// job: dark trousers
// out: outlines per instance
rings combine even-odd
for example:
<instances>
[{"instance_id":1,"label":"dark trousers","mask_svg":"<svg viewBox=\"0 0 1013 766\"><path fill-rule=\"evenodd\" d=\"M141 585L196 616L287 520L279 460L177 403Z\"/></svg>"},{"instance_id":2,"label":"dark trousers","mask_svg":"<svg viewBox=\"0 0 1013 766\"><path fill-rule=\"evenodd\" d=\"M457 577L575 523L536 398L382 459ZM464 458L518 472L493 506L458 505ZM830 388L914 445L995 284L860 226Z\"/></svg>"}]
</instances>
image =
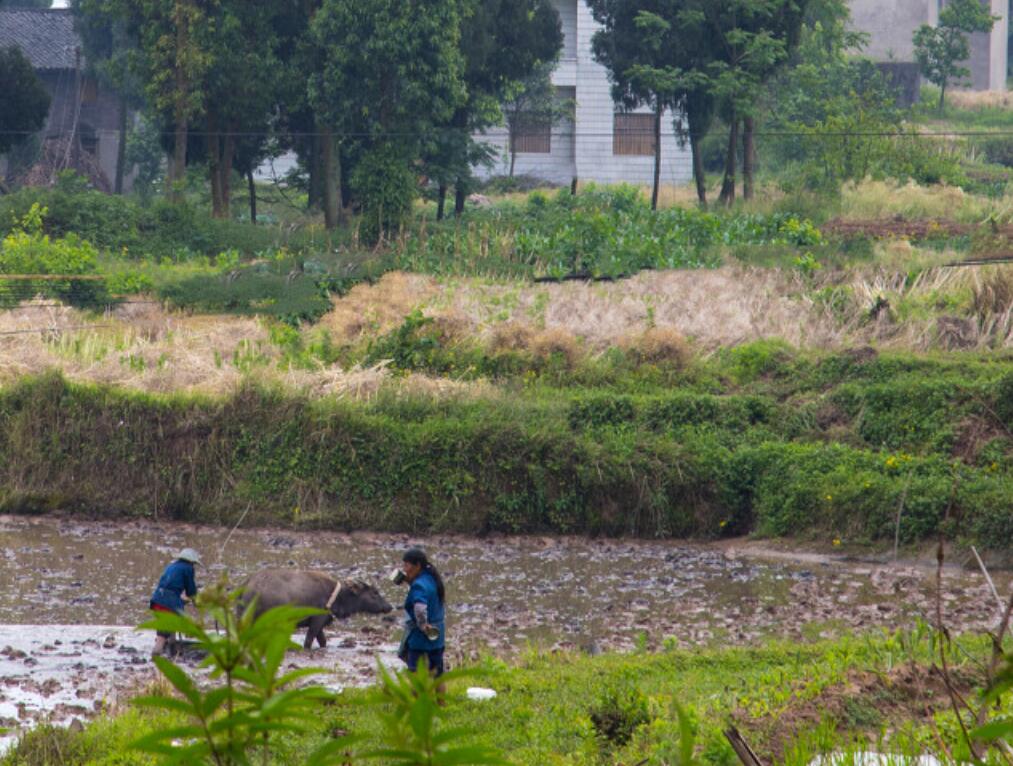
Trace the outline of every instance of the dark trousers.
<instances>
[{"instance_id":1,"label":"dark trousers","mask_svg":"<svg viewBox=\"0 0 1013 766\"><path fill-rule=\"evenodd\" d=\"M419 663L420 659L425 658L427 662L427 666L434 677L440 677L444 672L444 649L439 649L428 651L408 649L404 659L408 670L415 672Z\"/></svg>"}]
</instances>

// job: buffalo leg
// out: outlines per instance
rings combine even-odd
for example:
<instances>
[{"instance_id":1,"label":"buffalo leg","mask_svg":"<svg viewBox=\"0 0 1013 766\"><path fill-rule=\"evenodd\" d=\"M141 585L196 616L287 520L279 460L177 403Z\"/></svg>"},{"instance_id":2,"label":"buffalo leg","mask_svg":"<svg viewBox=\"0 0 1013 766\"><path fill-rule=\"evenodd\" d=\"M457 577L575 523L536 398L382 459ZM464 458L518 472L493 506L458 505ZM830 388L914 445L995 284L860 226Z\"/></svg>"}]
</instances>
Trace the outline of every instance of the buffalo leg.
<instances>
[{"instance_id":1,"label":"buffalo leg","mask_svg":"<svg viewBox=\"0 0 1013 766\"><path fill-rule=\"evenodd\" d=\"M310 618L309 624L304 642L304 649L310 649L315 639L318 641L321 647L325 646L326 640L323 633L323 629L329 622L329 615L320 615Z\"/></svg>"}]
</instances>

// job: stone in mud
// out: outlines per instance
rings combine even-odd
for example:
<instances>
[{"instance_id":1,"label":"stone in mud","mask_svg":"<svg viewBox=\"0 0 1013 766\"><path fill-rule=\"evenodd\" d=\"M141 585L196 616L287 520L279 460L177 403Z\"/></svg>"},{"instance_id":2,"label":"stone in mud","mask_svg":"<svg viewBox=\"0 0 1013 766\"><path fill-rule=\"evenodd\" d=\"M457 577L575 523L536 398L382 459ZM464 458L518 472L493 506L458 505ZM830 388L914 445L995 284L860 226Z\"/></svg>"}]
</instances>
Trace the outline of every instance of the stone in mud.
<instances>
[{"instance_id":1,"label":"stone in mud","mask_svg":"<svg viewBox=\"0 0 1013 766\"><path fill-rule=\"evenodd\" d=\"M59 691L64 687L56 679L50 678L40 685L38 692L42 697L48 697Z\"/></svg>"}]
</instances>

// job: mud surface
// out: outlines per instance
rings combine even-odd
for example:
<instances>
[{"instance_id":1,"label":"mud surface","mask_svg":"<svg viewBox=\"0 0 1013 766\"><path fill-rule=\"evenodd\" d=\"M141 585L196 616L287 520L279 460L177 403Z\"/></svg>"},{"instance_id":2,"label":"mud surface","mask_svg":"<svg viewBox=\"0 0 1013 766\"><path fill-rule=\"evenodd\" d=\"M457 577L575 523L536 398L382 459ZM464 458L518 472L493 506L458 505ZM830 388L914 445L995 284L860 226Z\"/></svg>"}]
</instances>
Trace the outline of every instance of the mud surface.
<instances>
[{"instance_id":1,"label":"mud surface","mask_svg":"<svg viewBox=\"0 0 1013 766\"><path fill-rule=\"evenodd\" d=\"M913 565L853 563L840 557L766 550L747 542L709 546L679 543L545 538L412 538L394 535L248 530L151 523L102 523L68 519L0 517L0 728L26 725L46 715L59 722L87 716L143 686L156 675L147 655L153 638L132 628L147 618L148 596L163 567L182 546L198 548L208 566L198 571L198 582L210 582L226 574L235 583L263 566L286 566L312 568L375 582L394 605L402 603L405 590L385 580L408 544L424 544L445 576L448 592L448 660L453 665L485 649L505 656L534 644L546 649L623 650L636 646L742 644L777 636L793 639L827 638L844 630L903 627L934 612L934 568ZM291 663L334 668L324 682L335 687L371 681L377 659L392 663L400 631L398 612L382 617L361 616L331 626L327 649L291 656ZM976 629L994 622L998 607L979 572L954 569L944 572L944 618L952 630ZM1009 586L1008 573L995 577L1001 593Z\"/></svg>"},{"instance_id":2,"label":"mud surface","mask_svg":"<svg viewBox=\"0 0 1013 766\"><path fill-rule=\"evenodd\" d=\"M900 237L919 240L925 239L967 236L981 229L980 225L941 220L905 220L901 218L893 219L855 220L833 219L820 228L826 234L850 238L862 236L883 237ZM994 226L993 233L1008 239L1013 238L1013 225Z\"/></svg>"}]
</instances>

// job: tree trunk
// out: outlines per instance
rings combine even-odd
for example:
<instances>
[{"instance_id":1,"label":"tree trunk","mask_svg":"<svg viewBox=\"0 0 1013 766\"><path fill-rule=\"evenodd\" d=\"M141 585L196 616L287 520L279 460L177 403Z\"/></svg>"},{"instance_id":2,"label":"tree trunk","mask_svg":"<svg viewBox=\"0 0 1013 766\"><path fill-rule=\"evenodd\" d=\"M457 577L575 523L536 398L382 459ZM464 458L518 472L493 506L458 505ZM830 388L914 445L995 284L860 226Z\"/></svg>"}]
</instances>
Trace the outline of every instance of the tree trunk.
<instances>
[{"instance_id":1,"label":"tree trunk","mask_svg":"<svg viewBox=\"0 0 1013 766\"><path fill-rule=\"evenodd\" d=\"M705 172L703 164L702 151L700 144L701 138L693 129L691 125L690 130L690 144L692 159L693 174L699 203L705 209L707 205L707 196Z\"/></svg>"},{"instance_id":2,"label":"tree trunk","mask_svg":"<svg viewBox=\"0 0 1013 766\"><path fill-rule=\"evenodd\" d=\"M755 138L755 125L753 116L745 116L743 120L743 200L751 200L754 196Z\"/></svg>"},{"instance_id":3,"label":"tree trunk","mask_svg":"<svg viewBox=\"0 0 1013 766\"><path fill-rule=\"evenodd\" d=\"M250 214L251 223L256 224L257 222L257 196L253 173L253 169L249 169L246 174L248 187Z\"/></svg>"},{"instance_id":4,"label":"tree trunk","mask_svg":"<svg viewBox=\"0 0 1013 766\"><path fill-rule=\"evenodd\" d=\"M945 99L946 87L947 83L945 81L940 88L940 97L938 105L938 110L939 114L943 114L945 111Z\"/></svg>"},{"instance_id":5,"label":"tree trunk","mask_svg":"<svg viewBox=\"0 0 1013 766\"><path fill-rule=\"evenodd\" d=\"M447 186L445 182L439 182L438 193L437 220L440 221L444 219L445 211L445 206L447 191Z\"/></svg>"},{"instance_id":6,"label":"tree trunk","mask_svg":"<svg viewBox=\"0 0 1013 766\"><path fill-rule=\"evenodd\" d=\"M724 176L719 201L728 207L735 201L738 137L738 117L733 111L729 127L729 136L726 154Z\"/></svg>"},{"instance_id":7,"label":"tree trunk","mask_svg":"<svg viewBox=\"0 0 1013 766\"><path fill-rule=\"evenodd\" d=\"M231 184L235 153L235 124L229 123L228 131L224 138L224 145L220 167L220 183L222 203L222 217L227 218L231 216Z\"/></svg>"},{"instance_id":8,"label":"tree trunk","mask_svg":"<svg viewBox=\"0 0 1013 766\"><path fill-rule=\"evenodd\" d=\"M186 148L188 132L186 118L182 117L176 123L174 134L174 145L173 160L170 167L169 190L169 197L172 202L182 202L182 185L185 174L186 162Z\"/></svg>"},{"instance_id":9,"label":"tree trunk","mask_svg":"<svg viewBox=\"0 0 1013 766\"><path fill-rule=\"evenodd\" d=\"M221 175L221 148L217 117L213 111L209 111L207 118L207 127L206 148L212 200L212 217L217 218L223 218Z\"/></svg>"},{"instance_id":10,"label":"tree trunk","mask_svg":"<svg viewBox=\"0 0 1013 766\"><path fill-rule=\"evenodd\" d=\"M119 101L118 128L118 137L117 154L114 187L114 193L118 195L123 195L126 157L126 150L128 123L128 105L125 97L121 97Z\"/></svg>"},{"instance_id":11,"label":"tree trunk","mask_svg":"<svg viewBox=\"0 0 1013 766\"><path fill-rule=\"evenodd\" d=\"M352 155L344 144L339 142L338 152L340 199L341 210L345 213L349 211L353 203L353 197L351 183L351 176L354 166Z\"/></svg>"},{"instance_id":12,"label":"tree trunk","mask_svg":"<svg viewBox=\"0 0 1013 766\"><path fill-rule=\"evenodd\" d=\"M464 212L467 195L467 189L463 179L458 178L455 187L455 216L460 217Z\"/></svg>"},{"instance_id":13,"label":"tree trunk","mask_svg":"<svg viewBox=\"0 0 1013 766\"><path fill-rule=\"evenodd\" d=\"M661 134L662 106L659 99L656 104L654 124L654 139L655 143L654 160L653 186L652 193L652 210L657 210L660 184L661 156Z\"/></svg>"},{"instance_id":14,"label":"tree trunk","mask_svg":"<svg viewBox=\"0 0 1013 766\"><path fill-rule=\"evenodd\" d=\"M339 184L340 164L339 153L331 130L327 128L323 130L322 155L322 164L324 172L323 192L324 196L323 201L325 226L328 230L332 230L338 225L340 209L340 193Z\"/></svg>"},{"instance_id":15,"label":"tree trunk","mask_svg":"<svg viewBox=\"0 0 1013 766\"><path fill-rule=\"evenodd\" d=\"M314 131L310 144L308 163L309 177L307 200L307 207L312 210L322 208L323 194L323 169L322 158L323 154L322 139L318 131Z\"/></svg>"},{"instance_id":16,"label":"tree trunk","mask_svg":"<svg viewBox=\"0 0 1013 766\"><path fill-rule=\"evenodd\" d=\"M516 158L516 140L515 131L511 128L509 131L509 150L510 156L509 177L513 178Z\"/></svg>"},{"instance_id":17,"label":"tree trunk","mask_svg":"<svg viewBox=\"0 0 1013 766\"><path fill-rule=\"evenodd\" d=\"M184 53L188 46L188 23L185 19L185 14L181 12L180 0L177 0L175 11L176 43L174 67L174 117L175 121L173 162L170 167L169 180L169 199L174 202L182 202L182 186L185 175L186 164L189 112L187 106L187 95L189 84L185 67L183 63Z\"/></svg>"}]
</instances>

